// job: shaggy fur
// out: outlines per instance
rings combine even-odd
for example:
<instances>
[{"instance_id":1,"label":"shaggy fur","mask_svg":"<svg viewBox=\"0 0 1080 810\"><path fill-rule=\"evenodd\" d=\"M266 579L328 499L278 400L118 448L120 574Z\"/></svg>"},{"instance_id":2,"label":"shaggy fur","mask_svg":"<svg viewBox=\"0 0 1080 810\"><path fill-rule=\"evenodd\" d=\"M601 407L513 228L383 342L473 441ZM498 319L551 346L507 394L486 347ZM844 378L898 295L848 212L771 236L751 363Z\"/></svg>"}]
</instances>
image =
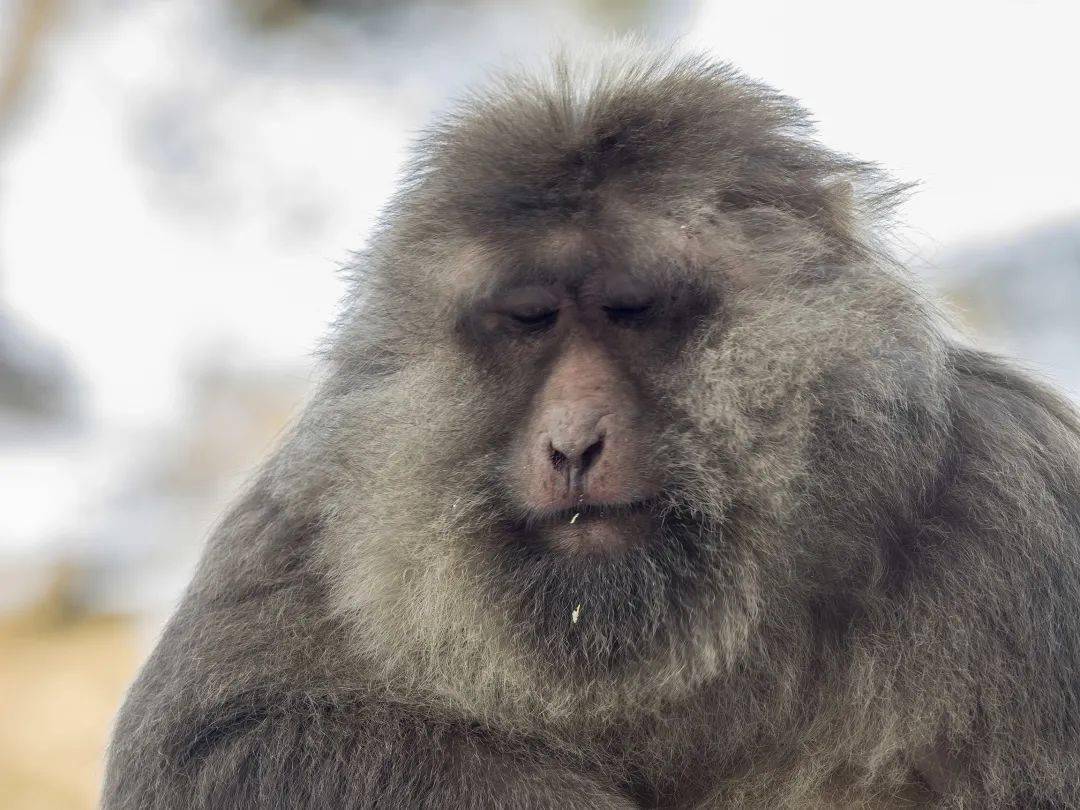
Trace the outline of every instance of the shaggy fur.
<instances>
[{"instance_id":1,"label":"shaggy fur","mask_svg":"<svg viewBox=\"0 0 1080 810\"><path fill-rule=\"evenodd\" d=\"M327 378L292 434L214 535L183 602L132 689L116 725L104 793L105 808L314 807L1080 807L1080 422L1064 400L999 359L957 344L934 311L874 242L896 191L874 170L814 143L804 113L789 100L707 59L624 58L587 73L558 66L549 81L516 77L467 102L421 141L409 175L363 260L326 356ZM543 277L555 265L636 267L696 303L658 350L626 353L658 416L652 455L663 468L662 530L652 543L591 564L514 543L521 521L505 491L507 450L545 366L509 344L495 351L471 339L466 312L498 279Z\"/></svg>"}]
</instances>

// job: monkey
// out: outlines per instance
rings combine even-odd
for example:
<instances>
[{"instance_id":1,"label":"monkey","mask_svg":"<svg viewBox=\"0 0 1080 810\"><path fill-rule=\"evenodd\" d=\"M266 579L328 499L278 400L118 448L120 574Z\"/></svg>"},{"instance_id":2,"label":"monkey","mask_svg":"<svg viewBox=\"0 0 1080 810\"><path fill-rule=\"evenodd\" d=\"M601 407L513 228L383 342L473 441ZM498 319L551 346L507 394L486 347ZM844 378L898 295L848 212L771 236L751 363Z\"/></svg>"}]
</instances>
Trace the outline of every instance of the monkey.
<instances>
[{"instance_id":1,"label":"monkey","mask_svg":"<svg viewBox=\"0 0 1080 810\"><path fill-rule=\"evenodd\" d=\"M1066 808L1080 803L1080 419L1065 397L1009 361L974 347L889 249L888 232L905 189L876 166L822 146L799 103L709 56L629 51L591 61L558 57L548 73L512 74L477 91L420 138L399 189L354 268L311 401L211 536L187 592L126 697L110 742L102 800L104 808L488 807Z\"/></svg>"}]
</instances>

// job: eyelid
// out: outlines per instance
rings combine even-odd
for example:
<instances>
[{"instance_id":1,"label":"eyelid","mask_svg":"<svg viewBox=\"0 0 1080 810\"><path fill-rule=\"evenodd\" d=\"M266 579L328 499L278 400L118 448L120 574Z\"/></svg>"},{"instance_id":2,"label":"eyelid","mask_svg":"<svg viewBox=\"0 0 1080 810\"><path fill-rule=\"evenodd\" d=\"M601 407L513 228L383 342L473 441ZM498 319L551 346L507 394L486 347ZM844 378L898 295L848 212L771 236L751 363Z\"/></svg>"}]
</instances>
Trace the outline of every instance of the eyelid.
<instances>
[{"instance_id":1,"label":"eyelid","mask_svg":"<svg viewBox=\"0 0 1080 810\"><path fill-rule=\"evenodd\" d=\"M633 308L629 307L604 306L603 309L607 319L615 325L624 327L643 326L653 321L653 308L651 304Z\"/></svg>"},{"instance_id":2,"label":"eyelid","mask_svg":"<svg viewBox=\"0 0 1080 810\"><path fill-rule=\"evenodd\" d=\"M607 302L600 306L611 320L616 321L642 320L653 313L657 304L657 297L653 295L638 295L622 298L614 296Z\"/></svg>"},{"instance_id":3,"label":"eyelid","mask_svg":"<svg viewBox=\"0 0 1080 810\"><path fill-rule=\"evenodd\" d=\"M559 310L557 309L539 309L534 312L530 311L509 312L505 313L511 318L518 323L527 326L537 326L552 323L557 319Z\"/></svg>"},{"instance_id":4,"label":"eyelid","mask_svg":"<svg viewBox=\"0 0 1080 810\"><path fill-rule=\"evenodd\" d=\"M541 287L525 287L510 290L493 298L489 306L491 311L518 322L542 321L557 314L562 303L558 295L548 289Z\"/></svg>"},{"instance_id":5,"label":"eyelid","mask_svg":"<svg viewBox=\"0 0 1080 810\"><path fill-rule=\"evenodd\" d=\"M637 302L617 302L604 305L602 307L606 312L641 313L653 308L655 302L652 300Z\"/></svg>"},{"instance_id":6,"label":"eyelid","mask_svg":"<svg viewBox=\"0 0 1080 810\"><path fill-rule=\"evenodd\" d=\"M500 307L498 311L513 317L532 318L559 311L559 304L557 301L547 302L538 302L528 302L515 306L506 306Z\"/></svg>"}]
</instances>

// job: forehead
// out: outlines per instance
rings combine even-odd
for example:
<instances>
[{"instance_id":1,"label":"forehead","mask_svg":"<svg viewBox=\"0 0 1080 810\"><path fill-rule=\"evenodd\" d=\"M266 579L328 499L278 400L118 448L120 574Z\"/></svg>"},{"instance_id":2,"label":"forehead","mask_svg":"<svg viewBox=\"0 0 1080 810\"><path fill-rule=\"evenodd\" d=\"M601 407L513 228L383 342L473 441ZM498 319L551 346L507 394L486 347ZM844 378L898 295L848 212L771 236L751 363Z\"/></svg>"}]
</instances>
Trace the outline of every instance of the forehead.
<instances>
[{"instance_id":1,"label":"forehead","mask_svg":"<svg viewBox=\"0 0 1080 810\"><path fill-rule=\"evenodd\" d=\"M531 285L558 286L571 291L598 287L627 278L661 287L696 279L701 269L696 263L685 231L672 222L633 222L583 224L565 223L501 233L490 238L473 238L456 250L453 258L448 264L447 289L460 294L480 297L502 289Z\"/></svg>"}]
</instances>

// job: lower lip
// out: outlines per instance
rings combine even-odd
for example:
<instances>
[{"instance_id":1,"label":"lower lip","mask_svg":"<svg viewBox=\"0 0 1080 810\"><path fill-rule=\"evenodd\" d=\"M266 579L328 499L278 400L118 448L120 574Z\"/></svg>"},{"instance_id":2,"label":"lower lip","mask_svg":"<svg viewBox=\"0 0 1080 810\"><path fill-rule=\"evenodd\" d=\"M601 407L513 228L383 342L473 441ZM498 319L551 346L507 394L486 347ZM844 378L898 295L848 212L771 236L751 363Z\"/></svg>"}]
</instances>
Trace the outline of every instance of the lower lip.
<instances>
[{"instance_id":1,"label":"lower lip","mask_svg":"<svg viewBox=\"0 0 1080 810\"><path fill-rule=\"evenodd\" d=\"M553 548L569 553L580 554L609 554L622 552L638 544L648 537L650 520L644 510L635 509L626 513L608 516L582 515L572 522L566 521L550 526L545 532Z\"/></svg>"}]
</instances>

